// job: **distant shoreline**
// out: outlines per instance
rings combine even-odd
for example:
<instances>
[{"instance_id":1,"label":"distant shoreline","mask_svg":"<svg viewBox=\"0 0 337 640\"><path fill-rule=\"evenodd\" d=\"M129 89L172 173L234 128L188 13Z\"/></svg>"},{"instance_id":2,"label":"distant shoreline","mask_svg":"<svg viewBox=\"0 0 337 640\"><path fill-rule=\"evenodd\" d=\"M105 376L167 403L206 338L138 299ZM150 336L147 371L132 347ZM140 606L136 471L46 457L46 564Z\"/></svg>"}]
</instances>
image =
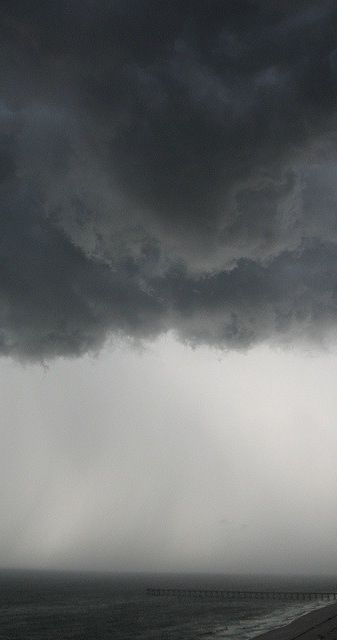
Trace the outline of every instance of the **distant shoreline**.
<instances>
[{"instance_id":1,"label":"distant shoreline","mask_svg":"<svg viewBox=\"0 0 337 640\"><path fill-rule=\"evenodd\" d=\"M320 639L325 640L335 640L337 627L337 603L324 605L320 608L301 616L285 626L279 627L254 637L254 640L295 640L300 637L303 640L316 640Z\"/></svg>"}]
</instances>

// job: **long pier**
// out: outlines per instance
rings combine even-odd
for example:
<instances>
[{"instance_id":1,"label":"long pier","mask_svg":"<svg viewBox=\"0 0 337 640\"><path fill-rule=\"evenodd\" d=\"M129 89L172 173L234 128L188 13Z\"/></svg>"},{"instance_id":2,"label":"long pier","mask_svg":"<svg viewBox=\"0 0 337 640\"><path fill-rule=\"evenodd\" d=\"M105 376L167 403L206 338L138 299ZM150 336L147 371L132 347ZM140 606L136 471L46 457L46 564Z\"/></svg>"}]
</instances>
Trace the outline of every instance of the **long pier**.
<instances>
[{"instance_id":1,"label":"long pier","mask_svg":"<svg viewBox=\"0 0 337 640\"><path fill-rule=\"evenodd\" d=\"M232 590L200 589L159 588L147 588L147 594L151 596L156 596L194 598L204 598L222 600L268 599L283 600L337 600L337 592L292 592L258 591L248 590L250 591Z\"/></svg>"}]
</instances>

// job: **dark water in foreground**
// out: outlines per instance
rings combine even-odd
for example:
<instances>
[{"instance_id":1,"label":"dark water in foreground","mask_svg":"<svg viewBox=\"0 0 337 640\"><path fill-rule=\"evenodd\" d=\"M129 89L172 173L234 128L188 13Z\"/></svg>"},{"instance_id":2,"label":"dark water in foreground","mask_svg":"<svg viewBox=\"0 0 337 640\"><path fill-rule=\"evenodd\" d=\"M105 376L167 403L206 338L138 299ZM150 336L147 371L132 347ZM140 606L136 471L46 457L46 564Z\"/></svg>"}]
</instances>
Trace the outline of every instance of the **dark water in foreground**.
<instances>
[{"instance_id":1,"label":"dark water in foreground","mask_svg":"<svg viewBox=\"0 0 337 640\"><path fill-rule=\"evenodd\" d=\"M336 583L333 579L321 578L297 578L208 576L204 575L184 576L117 575L79 574L15 571L0 571L0 640L127 640L133 638L141 640L149 639L164 640L194 640L212 638L234 640L247 640L271 628L286 624L296 617L322 605L320 601L287 603L275 600L223 601L195 600L146 596L145 589L149 586L192 588L204 588L317 591L322 590L336 590Z\"/></svg>"}]
</instances>

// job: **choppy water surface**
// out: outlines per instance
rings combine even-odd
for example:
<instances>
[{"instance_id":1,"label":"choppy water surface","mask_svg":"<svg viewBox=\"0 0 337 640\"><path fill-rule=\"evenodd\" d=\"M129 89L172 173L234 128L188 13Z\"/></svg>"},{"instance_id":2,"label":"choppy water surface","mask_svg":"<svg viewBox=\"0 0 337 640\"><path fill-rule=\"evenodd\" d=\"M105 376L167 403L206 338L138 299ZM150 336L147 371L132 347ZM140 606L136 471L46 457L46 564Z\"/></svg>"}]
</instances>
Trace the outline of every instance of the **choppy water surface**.
<instances>
[{"instance_id":1,"label":"choppy water surface","mask_svg":"<svg viewBox=\"0 0 337 640\"><path fill-rule=\"evenodd\" d=\"M235 640L247 640L271 628L286 624L295 618L325 603L315 601L299 602L283 602L275 600L217 601L169 597L153 597L146 595L146 587L151 586L190 588L247 589L288 591L293 590L307 591L336 590L336 584L333 580L318 578L286 578L211 576L199 575L192 576L108 575L1 571L0 576L0 640L108 640L148 639L169 640L192 640L212 638Z\"/></svg>"}]
</instances>

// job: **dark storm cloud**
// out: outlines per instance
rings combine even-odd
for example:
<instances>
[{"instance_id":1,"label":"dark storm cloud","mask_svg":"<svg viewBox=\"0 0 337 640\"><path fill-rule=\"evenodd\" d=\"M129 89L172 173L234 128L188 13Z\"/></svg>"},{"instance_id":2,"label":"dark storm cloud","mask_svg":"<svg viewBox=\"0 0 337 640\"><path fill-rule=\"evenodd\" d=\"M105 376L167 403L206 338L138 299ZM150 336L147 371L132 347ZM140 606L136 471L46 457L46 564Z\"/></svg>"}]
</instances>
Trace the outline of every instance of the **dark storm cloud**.
<instances>
[{"instance_id":1,"label":"dark storm cloud","mask_svg":"<svg viewBox=\"0 0 337 640\"><path fill-rule=\"evenodd\" d=\"M28 358L80 353L99 346L110 332L143 337L172 328L188 340L238 347L265 340L317 339L336 324L337 182L336 115L337 85L337 11L336 2L210 1L90 1L3 1L1 10L0 113L0 163L1 197L0 276L1 352Z\"/></svg>"}]
</instances>

